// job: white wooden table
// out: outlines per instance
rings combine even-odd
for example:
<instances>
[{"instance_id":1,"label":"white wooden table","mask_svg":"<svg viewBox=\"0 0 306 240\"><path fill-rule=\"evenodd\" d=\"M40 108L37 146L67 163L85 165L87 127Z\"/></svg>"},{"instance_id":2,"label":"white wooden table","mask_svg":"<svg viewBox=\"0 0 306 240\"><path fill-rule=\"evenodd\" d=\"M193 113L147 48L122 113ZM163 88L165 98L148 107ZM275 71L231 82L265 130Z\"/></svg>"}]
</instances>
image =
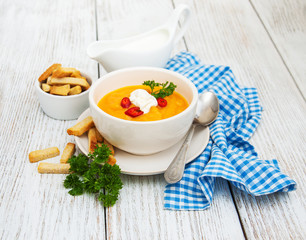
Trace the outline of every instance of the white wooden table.
<instances>
[{"instance_id":1,"label":"white wooden table","mask_svg":"<svg viewBox=\"0 0 306 240\"><path fill-rule=\"evenodd\" d=\"M0 0L0 230L0 239L183 239L306 239L305 191L306 109L305 101L306 87L306 0L196 0L192 1L168 0L118 0L42 1ZM259 197L252 197L221 180L217 181L213 203L207 211L169 211L163 209L163 192L166 184L162 175L150 176L122 176L124 187L121 192L120 198L114 207L105 209L91 196L71 197L62 184L65 175L40 175L37 171L37 164L29 164L28 152L56 145L62 151L66 143L75 140L65 132L75 121L63 121L51 119L42 112L34 91L34 84L43 70L56 61L64 65L83 69L96 79L106 72L86 55L86 47L97 39L111 39L134 34L151 28L165 21L172 9L182 2L189 3L193 12L192 23L184 37L176 47L173 54L186 50L196 53L206 64L221 64L230 66L242 86L253 86L258 89L264 110L261 123L251 141L262 159L277 158L282 171L297 181L298 189L290 193L280 193ZM49 160L59 162L59 157Z\"/></svg>"}]
</instances>

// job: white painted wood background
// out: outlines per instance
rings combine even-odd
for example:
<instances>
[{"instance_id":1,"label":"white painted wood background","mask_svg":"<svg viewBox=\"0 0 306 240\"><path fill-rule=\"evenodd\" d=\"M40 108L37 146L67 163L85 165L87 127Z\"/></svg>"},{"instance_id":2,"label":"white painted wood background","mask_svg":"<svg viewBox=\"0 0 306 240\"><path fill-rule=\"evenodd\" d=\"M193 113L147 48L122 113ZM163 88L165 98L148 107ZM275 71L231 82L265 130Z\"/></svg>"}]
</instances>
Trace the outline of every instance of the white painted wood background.
<instances>
[{"instance_id":1,"label":"white painted wood background","mask_svg":"<svg viewBox=\"0 0 306 240\"><path fill-rule=\"evenodd\" d=\"M177 0L118 0L42 1L0 0L0 189L0 239L189 239L306 239L305 180L305 129L306 107L305 103L306 87L306 0L204 0L183 1ZM37 164L30 164L27 157L30 151L57 145L62 152L66 143L75 140L65 132L76 121L60 121L49 118L41 110L34 91L34 84L41 72L52 63L58 62L64 65L83 69L95 79L106 72L86 55L86 46L97 39L112 39L126 36L147 30L162 23L180 2L189 3L193 12L193 21L184 38L176 47L173 54L186 49L195 53L207 64L225 64L232 68L240 85L257 87L264 110L262 121L251 141L263 159L277 158L282 171L297 181L298 188L294 193L280 193L259 197L252 197L236 189L223 180L217 181L213 203L210 209L203 211L163 211L163 194L165 183L162 175L144 177L123 175L124 186L117 204L105 210L94 198L87 196L71 197L63 187L62 182L65 176L59 175L41 175L37 173ZM59 162L59 156L49 161Z\"/></svg>"}]
</instances>

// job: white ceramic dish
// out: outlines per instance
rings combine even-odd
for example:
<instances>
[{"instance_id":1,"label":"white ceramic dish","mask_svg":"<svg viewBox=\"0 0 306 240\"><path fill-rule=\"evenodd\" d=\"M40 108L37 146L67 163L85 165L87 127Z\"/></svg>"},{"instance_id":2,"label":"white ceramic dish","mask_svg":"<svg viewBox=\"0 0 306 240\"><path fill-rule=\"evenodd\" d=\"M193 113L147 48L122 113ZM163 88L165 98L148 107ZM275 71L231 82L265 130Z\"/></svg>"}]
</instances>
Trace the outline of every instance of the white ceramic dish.
<instances>
[{"instance_id":1,"label":"white ceramic dish","mask_svg":"<svg viewBox=\"0 0 306 240\"><path fill-rule=\"evenodd\" d=\"M174 146L164 151L155 154L143 156L135 155L126 152L119 149L115 148L115 157L119 166L120 166L122 173L130 175L153 175L163 173L167 168L178 151L183 142L183 138L181 141ZM209 127L197 127L193 136L187 156L187 162L189 163L202 153L206 147L209 140ZM78 147L84 154L88 155L88 140L87 133L83 135L75 138L76 143ZM90 110L88 109L81 114L77 121L80 121L90 115Z\"/></svg>"},{"instance_id":2,"label":"white ceramic dish","mask_svg":"<svg viewBox=\"0 0 306 240\"><path fill-rule=\"evenodd\" d=\"M44 92L41 88L41 83L37 80L35 86L36 93L42 109L49 117L60 120L68 120L77 119L83 111L85 111L89 106L89 102L88 97L90 88L82 93L76 95L66 96L62 96L54 95ZM83 72L81 70L81 75L85 77L90 85L92 85L92 78Z\"/></svg>"},{"instance_id":3,"label":"white ceramic dish","mask_svg":"<svg viewBox=\"0 0 306 240\"><path fill-rule=\"evenodd\" d=\"M94 42L88 46L87 51L88 56L99 62L105 69L108 72L128 67L145 66L164 67L169 59L172 49L182 37L190 22L191 14L190 6L181 3L174 11L172 15L166 23L148 32L135 36L127 38L115 40L105 40ZM180 21L180 29L177 30ZM182 21L182 16L184 16L184 21Z\"/></svg>"},{"instance_id":4,"label":"white ceramic dish","mask_svg":"<svg viewBox=\"0 0 306 240\"><path fill-rule=\"evenodd\" d=\"M136 67L134 68L127 68L111 72L98 79L92 86L89 95L89 102L91 114L96 127L103 136L114 146L130 153L140 155L150 155L165 150L179 142L185 136L193 121L196 112L196 108L198 100L198 91L192 82L184 76L175 72L161 68L149 67ZM110 92L126 86L138 85L142 85L145 80L154 80L159 83L172 82L177 85L176 92L180 93L187 101L190 105L183 111L176 115L166 119L154 121L132 121L120 119L110 115L100 109L97 105L101 98Z\"/></svg>"}]
</instances>

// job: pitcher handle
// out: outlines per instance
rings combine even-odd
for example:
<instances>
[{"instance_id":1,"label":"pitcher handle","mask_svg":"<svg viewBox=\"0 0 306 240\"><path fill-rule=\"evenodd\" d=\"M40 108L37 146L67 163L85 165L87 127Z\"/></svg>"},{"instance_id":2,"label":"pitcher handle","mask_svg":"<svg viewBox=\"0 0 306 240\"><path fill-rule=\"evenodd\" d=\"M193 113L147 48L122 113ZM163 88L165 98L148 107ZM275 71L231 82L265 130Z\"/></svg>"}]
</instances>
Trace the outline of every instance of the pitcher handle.
<instances>
[{"instance_id":1,"label":"pitcher handle","mask_svg":"<svg viewBox=\"0 0 306 240\"><path fill-rule=\"evenodd\" d=\"M184 21L182 22L179 30L174 38L174 44L175 44L181 39L185 32L190 22L191 16L191 11L189 6L185 4L181 4L174 10L173 14L168 23L168 27L170 28L170 32L172 32L172 34L175 34L175 31L178 25L179 21L184 14Z\"/></svg>"}]
</instances>

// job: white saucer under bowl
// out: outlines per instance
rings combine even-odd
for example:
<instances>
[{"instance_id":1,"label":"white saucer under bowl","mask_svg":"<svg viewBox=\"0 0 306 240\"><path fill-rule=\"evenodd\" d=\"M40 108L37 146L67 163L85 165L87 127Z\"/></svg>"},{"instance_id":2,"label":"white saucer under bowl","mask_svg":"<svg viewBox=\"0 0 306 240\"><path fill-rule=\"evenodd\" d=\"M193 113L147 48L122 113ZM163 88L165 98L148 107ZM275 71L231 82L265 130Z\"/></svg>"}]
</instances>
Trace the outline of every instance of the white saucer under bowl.
<instances>
[{"instance_id":1,"label":"white saucer under bowl","mask_svg":"<svg viewBox=\"0 0 306 240\"><path fill-rule=\"evenodd\" d=\"M170 164L172 160L175 156L183 142L184 139L179 142L179 143L172 147L164 151L155 154L143 156L135 155L128 153L117 148L115 148L115 156L117 163L120 167L122 173L130 175L151 175L160 174L164 172ZM193 160L201 154L207 145L209 140L209 127L196 127L187 155L187 164ZM75 140L78 147L84 154L88 155L88 139L87 134L83 134L83 135L79 137L75 136ZM90 109L86 109L80 116L77 121L80 121L90 115Z\"/></svg>"}]
</instances>

